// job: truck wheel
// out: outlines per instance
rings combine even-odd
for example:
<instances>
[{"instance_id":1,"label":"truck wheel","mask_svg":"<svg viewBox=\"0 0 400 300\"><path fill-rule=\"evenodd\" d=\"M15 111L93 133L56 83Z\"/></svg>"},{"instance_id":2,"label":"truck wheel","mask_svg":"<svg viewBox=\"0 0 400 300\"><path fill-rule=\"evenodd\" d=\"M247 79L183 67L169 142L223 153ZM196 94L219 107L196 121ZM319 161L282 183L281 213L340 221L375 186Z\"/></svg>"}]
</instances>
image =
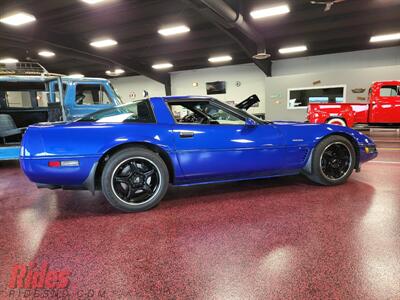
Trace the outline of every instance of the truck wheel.
<instances>
[{"instance_id":1,"label":"truck wheel","mask_svg":"<svg viewBox=\"0 0 400 300\"><path fill-rule=\"evenodd\" d=\"M333 118L329 120L325 123L329 124L342 126L346 127L347 125L345 121L346 120L344 120L340 118Z\"/></svg>"},{"instance_id":2,"label":"truck wheel","mask_svg":"<svg viewBox=\"0 0 400 300\"><path fill-rule=\"evenodd\" d=\"M118 152L111 157L105 166L103 171L101 180L103 193L111 205L120 210L127 212L136 212L148 210L158 204L164 196L167 191L169 182L169 175L168 170L164 162L159 155L145 148L127 148Z\"/></svg>"},{"instance_id":3,"label":"truck wheel","mask_svg":"<svg viewBox=\"0 0 400 300\"><path fill-rule=\"evenodd\" d=\"M306 176L312 181L322 185L336 185L344 183L352 173L354 169L356 161L356 157L355 150L351 142L347 138L340 136L334 135L328 137L320 142L316 147L313 152L311 170L311 174Z\"/></svg>"}]
</instances>

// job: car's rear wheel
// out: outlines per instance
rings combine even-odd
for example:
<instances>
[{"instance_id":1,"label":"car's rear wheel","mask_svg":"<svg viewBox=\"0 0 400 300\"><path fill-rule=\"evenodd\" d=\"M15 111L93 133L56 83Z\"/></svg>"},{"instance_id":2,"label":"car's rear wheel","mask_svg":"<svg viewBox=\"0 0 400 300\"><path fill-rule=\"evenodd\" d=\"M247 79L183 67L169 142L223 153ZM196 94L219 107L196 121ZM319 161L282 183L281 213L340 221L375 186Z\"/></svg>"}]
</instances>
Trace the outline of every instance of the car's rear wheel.
<instances>
[{"instance_id":1,"label":"car's rear wheel","mask_svg":"<svg viewBox=\"0 0 400 300\"><path fill-rule=\"evenodd\" d=\"M311 180L319 184L326 185L337 185L346 182L349 177L352 173L354 169L356 161L356 155L354 147L348 139L342 136L333 135L325 139L318 144L314 150L312 158L311 172L308 176Z\"/></svg>"},{"instance_id":2,"label":"car's rear wheel","mask_svg":"<svg viewBox=\"0 0 400 300\"><path fill-rule=\"evenodd\" d=\"M103 171L101 180L102 184L102 190L109 203L117 209L127 212L137 212L147 210L158 204L164 196L168 188L169 180L169 175L168 170L164 162L158 154L148 149L137 147L132 147L120 151L110 157L105 166Z\"/></svg>"},{"instance_id":3,"label":"car's rear wheel","mask_svg":"<svg viewBox=\"0 0 400 300\"><path fill-rule=\"evenodd\" d=\"M333 118L329 120L325 123L329 124L342 126L346 127L347 126L346 121L340 118Z\"/></svg>"}]
</instances>

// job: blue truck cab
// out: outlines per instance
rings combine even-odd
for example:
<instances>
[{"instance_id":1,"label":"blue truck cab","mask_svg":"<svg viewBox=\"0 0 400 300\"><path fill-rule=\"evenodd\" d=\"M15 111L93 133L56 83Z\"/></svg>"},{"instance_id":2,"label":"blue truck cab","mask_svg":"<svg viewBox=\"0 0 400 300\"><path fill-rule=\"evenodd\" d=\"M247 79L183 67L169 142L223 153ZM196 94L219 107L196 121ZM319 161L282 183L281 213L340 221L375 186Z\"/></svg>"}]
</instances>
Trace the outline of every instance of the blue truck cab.
<instances>
[{"instance_id":1,"label":"blue truck cab","mask_svg":"<svg viewBox=\"0 0 400 300\"><path fill-rule=\"evenodd\" d=\"M121 104L121 100L112 86L109 80L101 78L92 78L84 77L80 78L48 73L41 65L32 63L19 63L12 66L0 64L0 160L13 160L19 158L19 143L25 128L35 123L46 122L72 121L94 112Z\"/></svg>"}]
</instances>

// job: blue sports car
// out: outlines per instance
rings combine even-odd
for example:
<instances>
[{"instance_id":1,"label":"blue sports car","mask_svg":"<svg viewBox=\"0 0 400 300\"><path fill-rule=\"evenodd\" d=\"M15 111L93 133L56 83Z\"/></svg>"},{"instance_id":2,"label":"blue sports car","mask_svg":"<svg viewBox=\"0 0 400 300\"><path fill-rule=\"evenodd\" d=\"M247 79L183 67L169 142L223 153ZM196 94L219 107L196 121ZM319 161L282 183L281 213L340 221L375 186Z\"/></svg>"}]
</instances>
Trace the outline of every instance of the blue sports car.
<instances>
[{"instance_id":1,"label":"blue sports car","mask_svg":"<svg viewBox=\"0 0 400 300\"><path fill-rule=\"evenodd\" d=\"M44 123L30 126L24 135L20 159L22 168L31 181L37 183L38 187L73 189L101 190L112 206L127 212L147 210L157 205L164 196L170 183L174 185L190 185L300 174L304 174L312 181L322 185L337 185L345 182L354 170L360 170L361 164L378 156L375 145L370 138L352 129L335 125L286 122L269 122L261 120L243 110L232 107L210 97L157 97L138 101L93 113L76 121L64 123Z\"/></svg>"}]
</instances>

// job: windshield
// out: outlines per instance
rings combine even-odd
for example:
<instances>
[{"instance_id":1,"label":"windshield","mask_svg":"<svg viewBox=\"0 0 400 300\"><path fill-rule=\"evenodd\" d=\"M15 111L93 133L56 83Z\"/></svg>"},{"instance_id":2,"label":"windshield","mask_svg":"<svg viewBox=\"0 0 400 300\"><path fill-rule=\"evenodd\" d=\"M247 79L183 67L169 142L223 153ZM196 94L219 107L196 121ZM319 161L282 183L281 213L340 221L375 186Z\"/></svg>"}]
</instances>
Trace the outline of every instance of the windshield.
<instances>
[{"instance_id":1,"label":"windshield","mask_svg":"<svg viewBox=\"0 0 400 300\"><path fill-rule=\"evenodd\" d=\"M245 117L246 118L250 118L261 124L268 124L272 123L271 121L267 121L260 118L250 113L245 110L239 109L237 107L233 106L230 105L215 99L217 101L223 106L228 108L236 113Z\"/></svg>"},{"instance_id":2,"label":"windshield","mask_svg":"<svg viewBox=\"0 0 400 300\"><path fill-rule=\"evenodd\" d=\"M118 123L155 123L155 118L150 104L148 100L140 100L132 103L126 104L103 110L101 110L86 116L78 120L82 122L95 122Z\"/></svg>"}]
</instances>

